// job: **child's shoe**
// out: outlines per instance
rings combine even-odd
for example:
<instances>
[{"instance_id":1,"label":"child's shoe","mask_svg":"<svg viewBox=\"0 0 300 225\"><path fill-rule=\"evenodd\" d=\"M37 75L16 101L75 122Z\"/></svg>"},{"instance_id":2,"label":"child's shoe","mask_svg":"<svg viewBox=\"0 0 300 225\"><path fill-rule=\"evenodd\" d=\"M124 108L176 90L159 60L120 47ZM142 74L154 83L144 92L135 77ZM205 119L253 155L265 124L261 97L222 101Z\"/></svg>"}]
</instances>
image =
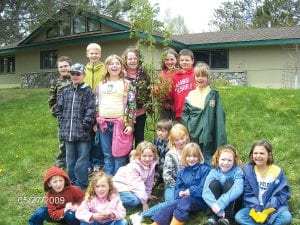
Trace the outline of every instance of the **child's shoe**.
<instances>
[{"instance_id":1,"label":"child's shoe","mask_svg":"<svg viewBox=\"0 0 300 225\"><path fill-rule=\"evenodd\" d=\"M205 221L204 225L217 225L217 222L215 218L214 217L210 217Z\"/></svg>"},{"instance_id":2,"label":"child's shoe","mask_svg":"<svg viewBox=\"0 0 300 225\"><path fill-rule=\"evenodd\" d=\"M220 218L219 220L218 218L217 225L233 225L231 221L229 219L225 218Z\"/></svg>"},{"instance_id":3,"label":"child's shoe","mask_svg":"<svg viewBox=\"0 0 300 225\"><path fill-rule=\"evenodd\" d=\"M139 213L136 213L129 216L129 217L131 221L131 224L134 225L142 225L142 220L143 220L142 216L139 215Z\"/></svg>"}]
</instances>

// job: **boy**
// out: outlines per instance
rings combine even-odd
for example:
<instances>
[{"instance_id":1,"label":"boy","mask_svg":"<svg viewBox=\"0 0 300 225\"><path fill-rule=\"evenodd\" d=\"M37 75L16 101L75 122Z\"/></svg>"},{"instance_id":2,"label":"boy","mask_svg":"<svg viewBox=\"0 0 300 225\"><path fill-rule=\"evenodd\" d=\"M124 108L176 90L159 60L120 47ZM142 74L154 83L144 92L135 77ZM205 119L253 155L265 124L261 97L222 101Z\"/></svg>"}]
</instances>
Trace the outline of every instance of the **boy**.
<instances>
[{"instance_id":1,"label":"boy","mask_svg":"<svg viewBox=\"0 0 300 225\"><path fill-rule=\"evenodd\" d=\"M172 96L174 103L174 107L175 111L176 121L181 122L181 116L184 105L185 99L189 92L195 88L194 75L193 62L194 64L194 57L193 52L187 49L182 49L179 53L179 63L180 69L178 72L174 74L173 79L173 83L171 96Z\"/></svg>"},{"instance_id":2,"label":"boy","mask_svg":"<svg viewBox=\"0 0 300 225\"><path fill-rule=\"evenodd\" d=\"M100 81L104 78L105 72L105 64L100 61L101 55L101 47L99 44L95 43L90 43L87 47L86 54L89 61L85 67L86 71L86 76L84 80L92 89L95 93L96 89L96 88ZM89 173L96 172L97 172L101 169L100 168L104 166L104 158L103 153L101 148L100 137L100 131L93 135L95 136L91 142L91 149L89 163Z\"/></svg>"},{"instance_id":3,"label":"boy","mask_svg":"<svg viewBox=\"0 0 300 225\"><path fill-rule=\"evenodd\" d=\"M67 171L72 183L83 190L87 187L88 175L88 167L90 147L92 136L92 129L95 119L95 94L89 86L83 82L85 73L83 64L77 63L72 65L70 70L72 82L70 86L66 88L58 98L56 109L56 113L59 120L59 132L61 140L65 141L66 151Z\"/></svg>"},{"instance_id":4,"label":"boy","mask_svg":"<svg viewBox=\"0 0 300 225\"><path fill-rule=\"evenodd\" d=\"M157 165L156 166L155 181L155 185L157 185L162 182L163 182L162 174L163 172L163 168L165 157L166 154L169 149L168 148L168 144L169 132L172 127L172 121L168 119L162 119L157 122L156 136L157 135L152 142L155 146L156 146L159 157L159 161Z\"/></svg>"},{"instance_id":5,"label":"boy","mask_svg":"<svg viewBox=\"0 0 300 225\"><path fill-rule=\"evenodd\" d=\"M68 176L64 171L57 167L53 166L48 169L44 177L44 189L47 193L45 197L46 207L41 207L37 209L28 221L30 225L42 225L44 220L48 222L57 222L70 224L79 225L79 221L75 217L75 212L78 206L80 205L84 198L84 192L78 188L72 185Z\"/></svg>"},{"instance_id":6,"label":"boy","mask_svg":"<svg viewBox=\"0 0 300 225\"><path fill-rule=\"evenodd\" d=\"M58 78L51 83L49 94L48 102L50 110L53 116L56 116L54 110L57 101L57 97L61 94L64 89L71 84L70 70L71 64L71 60L69 57L65 56L60 56L57 60L57 65L59 76ZM59 151L56 160L55 165L60 168L65 168L66 164L66 154L65 145L63 141L59 140Z\"/></svg>"}]
</instances>

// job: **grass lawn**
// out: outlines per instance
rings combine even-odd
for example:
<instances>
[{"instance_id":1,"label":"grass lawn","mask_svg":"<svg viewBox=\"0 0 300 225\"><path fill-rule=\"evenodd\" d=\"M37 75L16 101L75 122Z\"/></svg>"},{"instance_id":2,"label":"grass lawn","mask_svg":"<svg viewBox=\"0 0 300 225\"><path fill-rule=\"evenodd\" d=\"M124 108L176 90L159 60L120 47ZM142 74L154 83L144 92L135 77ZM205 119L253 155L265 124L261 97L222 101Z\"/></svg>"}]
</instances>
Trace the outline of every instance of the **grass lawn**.
<instances>
[{"instance_id":1,"label":"grass lawn","mask_svg":"<svg viewBox=\"0 0 300 225\"><path fill-rule=\"evenodd\" d=\"M32 212L39 206L43 205L42 198L44 194L42 186L44 171L53 164L57 153L57 120L50 115L47 102L48 89L0 89L0 188L1 192L0 199L0 224L13 225L25 225ZM243 161L246 162L252 143L258 139L267 139L273 144L275 163L282 167L291 186L292 198L290 202L290 207L294 218L293 225L300 225L300 170L295 168L299 165L300 151L300 90L263 89L244 87L218 87L226 113L226 125L228 136L228 143L237 148ZM192 225L201 224L205 218L205 214L201 213L193 216L187 224ZM154 137L152 131L147 131L145 139L150 140ZM128 214L133 213L132 209ZM152 126L148 123L148 128Z\"/></svg>"}]
</instances>

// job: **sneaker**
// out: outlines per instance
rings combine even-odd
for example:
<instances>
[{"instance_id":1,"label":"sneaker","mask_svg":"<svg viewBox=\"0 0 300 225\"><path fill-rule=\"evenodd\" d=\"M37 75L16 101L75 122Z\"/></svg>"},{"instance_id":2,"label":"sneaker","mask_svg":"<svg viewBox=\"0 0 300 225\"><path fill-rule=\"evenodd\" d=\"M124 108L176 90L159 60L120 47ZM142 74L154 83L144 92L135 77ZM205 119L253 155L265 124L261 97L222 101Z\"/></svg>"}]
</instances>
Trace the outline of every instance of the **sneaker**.
<instances>
[{"instance_id":1,"label":"sneaker","mask_svg":"<svg viewBox=\"0 0 300 225\"><path fill-rule=\"evenodd\" d=\"M142 225L142 220L143 220L142 216L139 215L139 213L136 213L129 216L129 217L131 221L131 224L134 225Z\"/></svg>"},{"instance_id":2,"label":"sneaker","mask_svg":"<svg viewBox=\"0 0 300 225\"><path fill-rule=\"evenodd\" d=\"M204 225L216 225L217 223L214 217L210 217L205 221Z\"/></svg>"},{"instance_id":3,"label":"sneaker","mask_svg":"<svg viewBox=\"0 0 300 225\"><path fill-rule=\"evenodd\" d=\"M231 222L226 218L220 218L219 220L218 218L217 225L230 225L233 223L229 223Z\"/></svg>"}]
</instances>

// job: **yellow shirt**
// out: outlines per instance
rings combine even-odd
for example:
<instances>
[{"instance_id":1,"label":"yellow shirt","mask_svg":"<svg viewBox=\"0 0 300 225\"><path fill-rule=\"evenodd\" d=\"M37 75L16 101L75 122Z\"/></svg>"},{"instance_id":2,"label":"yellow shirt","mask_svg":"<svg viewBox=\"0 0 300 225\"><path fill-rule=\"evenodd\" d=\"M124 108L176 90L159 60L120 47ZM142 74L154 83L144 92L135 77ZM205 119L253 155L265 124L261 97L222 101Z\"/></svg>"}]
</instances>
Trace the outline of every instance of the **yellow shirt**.
<instances>
[{"instance_id":1,"label":"yellow shirt","mask_svg":"<svg viewBox=\"0 0 300 225\"><path fill-rule=\"evenodd\" d=\"M208 94L211 89L208 85L207 87L203 88L197 88L189 92L187 98L192 106L202 109L204 109L205 103L206 98Z\"/></svg>"}]
</instances>

